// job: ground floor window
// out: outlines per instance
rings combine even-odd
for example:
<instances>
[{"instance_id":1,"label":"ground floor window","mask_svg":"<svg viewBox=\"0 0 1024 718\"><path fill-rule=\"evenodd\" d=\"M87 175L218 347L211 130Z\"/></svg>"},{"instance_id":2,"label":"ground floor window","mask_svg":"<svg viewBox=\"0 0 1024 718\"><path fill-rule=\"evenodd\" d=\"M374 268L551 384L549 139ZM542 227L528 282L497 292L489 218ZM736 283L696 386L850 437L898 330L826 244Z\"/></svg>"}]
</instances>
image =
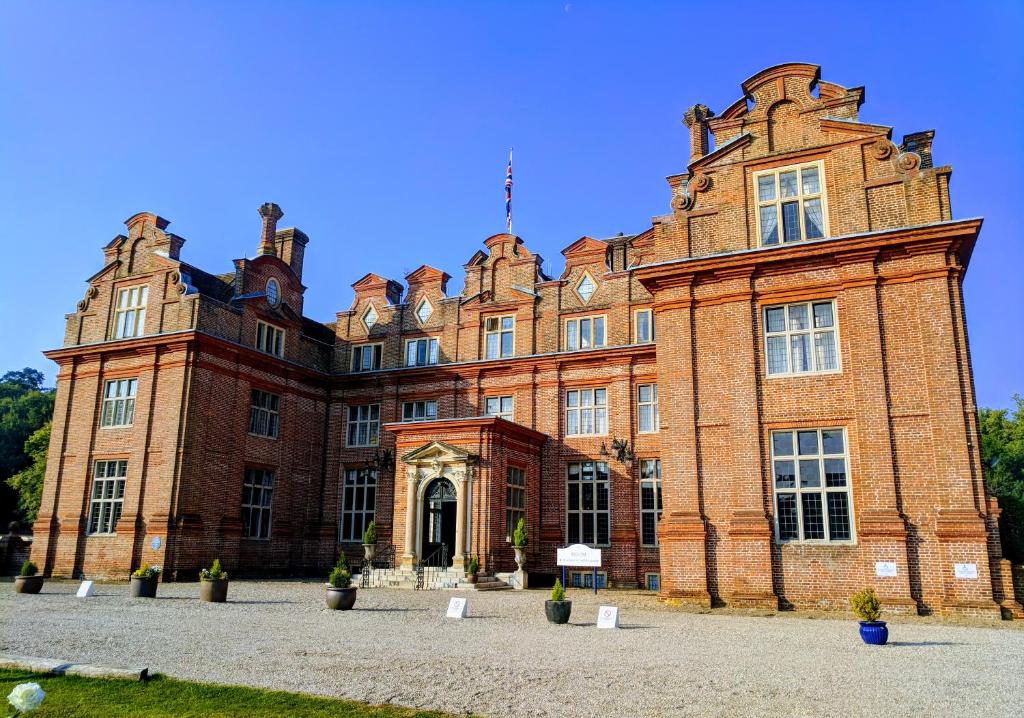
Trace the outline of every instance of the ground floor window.
<instances>
[{"instance_id":1,"label":"ground floor window","mask_svg":"<svg viewBox=\"0 0 1024 718\"><path fill-rule=\"evenodd\" d=\"M102 460L95 463L94 467L92 496L91 496L89 520L87 527L87 534L101 534L114 533L122 511L127 467L127 460Z\"/></svg>"},{"instance_id":2,"label":"ground floor window","mask_svg":"<svg viewBox=\"0 0 1024 718\"><path fill-rule=\"evenodd\" d=\"M360 542L368 525L374 521L376 496L377 476L375 471L365 468L353 469L345 470L345 480L343 490L340 542Z\"/></svg>"},{"instance_id":3,"label":"ground floor window","mask_svg":"<svg viewBox=\"0 0 1024 718\"><path fill-rule=\"evenodd\" d=\"M572 462L567 465L567 539L570 544L580 543L593 545L606 546L610 544L609 476L607 462Z\"/></svg>"},{"instance_id":4,"label":"ground floor window","mask_svg":"<svg viewBox=\"0 0 1024 718\"><path fill-rule=\"evenodd\" d=\"M575 588L594 588L594 572L592 571L570 571L567 578L569 586ZM607 588L607 574L602 571L597 571L597 583L596 587L600 589Z\"/></svg>"},{"instance_id":5,"label":"ground floor window","mask_svg":"<svg viewBox=\"0 0 1024 718\"><path fill-rule=\"evenodd\" d=\"M509 466L507 470L506 499L506 541L511 542L515 530L520 519L525 519L525 471L521 468Z\"/></svg>"},{"instance_id":6,"label":"ground floor window","mask_svg":"<svg viewBox=\"0 0 1024 718\"><path fill-rule=\"evenodd\" d=\"M262 469L247 468L245 472L241 510L242 528L242 534L244 538L269 539L271 534L271 510L275 472Z\"/></svg>"},{"instance_id":7,"label":"ground floor window","mask_svg":"<svg viewBox=\"0 0 1024 718\"><path fill-rule=\"evenodd\" d=\"M645 459L641 461L640 476L641 543L645 546L657 546L657 524L661 517L662 511L662 497L661 468L659 459Z\"/></svg>"},{"instance_id":8,"label":"ground floor window","mask_svg":"<svg viewBox=\"0 0 1024 718\"><path fill-rule=\"evenodd\" d=\"M842 428L775 431L771 433L777 540L782 541L847 542L852 540L852 513L845 433Z\"/></svg>"}]
</instances>

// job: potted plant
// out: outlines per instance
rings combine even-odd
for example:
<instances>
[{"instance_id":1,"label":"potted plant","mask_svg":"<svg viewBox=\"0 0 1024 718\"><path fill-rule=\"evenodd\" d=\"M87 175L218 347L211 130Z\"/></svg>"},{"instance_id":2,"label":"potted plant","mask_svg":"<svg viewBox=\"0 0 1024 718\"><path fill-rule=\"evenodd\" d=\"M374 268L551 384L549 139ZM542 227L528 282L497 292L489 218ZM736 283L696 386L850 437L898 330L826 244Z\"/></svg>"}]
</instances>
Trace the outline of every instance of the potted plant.
<instances>
[{"instance_id":1,"label":"potted plant","mask_svg":"<svg viewBox=\"0 0 1024 718\"><path fill-rule=\"evenodd\" d=\"M468 562L466 570L466 574L467 582L471 584L476 584L478 579L479 563L478 559L474 556L471 556Z\"/></svg>"},{"instance_id":2,"label":"potted plant","mask_svg":"<svg viewBox=\"0 0 1024 718\"><path fill-rule=\"evenodd\" d=\"M557 578L551 592L551 599L545 601L545 610L546 616L549 622L557 624L563 624L567 623L570 617L572 605L571 601L565 599L565 591L560 580Z\"/></svg>"},{"instance_id":3,"label":"potted plant","mask_svg":"<svg viewBox=\"0 0 1024 718\"><path fill-rule=\"evenodd\" d=\"M161 572L161 568L157 566L151 566L146 562L130 576L130 594L132 598L155 598L157 590L158 578Z\"/></svg>"},{"instance_id":4,"label":"potted plant","mask_svg":"<svg viewBox=\"0 0 1024 718\"><path fill-rule=\"evenodd\" d=\"M326 587L326 604L329 609L336 610L349 610L353 608L357 594L357 588L351 586L352 576L345 554L341 553L337 563L330 573Z\"/></svg>"},{"instance_id":5,"label":"potted plant","mask_svg":"<svg viewBox=\"0 0 1024 718\"><path fill-rule=\"evenodd\" d=\"M367 527L363 535L363 544L365 560L372 561L375 557L377 541L377 535L375 526L375 522L371 521Z\"/></svg>"},{"instance_id":6,"label":"potted plant","mask_svg":"<svg viewBox=\"0 0 1024 718\"><path fill-rule=\"evenodd\" d=\"M38 576L38 566L30 560L26 560L21 566L19 573L15 580L15 593L38 594L43 586L44 580L43 576Z\"/></svg>"},{"instance_id":7,"label":"potted plant","mask_svg":"<svg viewBox=\"0 0 1024 718\"><path fill-rule=\"evenodd\" d=\"M523 571L523 566L525 562L525 551L528 541L524 520L521 517L513 534L513 544L515 552L515 560L519 571Z\"/></svg>"},{"instance_id":8,"label":"potted plant","mask_svg":"<svg viewBox=\"0 0 1024 718\"><path fill-rule=\"evenodd\" d=\"M850 602L853 611L860 619L860 634L863 641L870 645L886 645L888 638L888 630L886 622L878 620L882 612L882 606L880 601L872 588L868 587L852 596Z\"/></svg>"},{"instance_id":9,"label":"potted plant","mask_svg":"<svg viewBox=\"0 0 1024 718\"><path fill-rule=\"evenodd\" d=\"M209 569L204 568L200 572L201 586L200 597L202 601L209 602L226 602L228 586L228 574L222 568L219 559L215 559Z\"/></svg>"}]
</instances>

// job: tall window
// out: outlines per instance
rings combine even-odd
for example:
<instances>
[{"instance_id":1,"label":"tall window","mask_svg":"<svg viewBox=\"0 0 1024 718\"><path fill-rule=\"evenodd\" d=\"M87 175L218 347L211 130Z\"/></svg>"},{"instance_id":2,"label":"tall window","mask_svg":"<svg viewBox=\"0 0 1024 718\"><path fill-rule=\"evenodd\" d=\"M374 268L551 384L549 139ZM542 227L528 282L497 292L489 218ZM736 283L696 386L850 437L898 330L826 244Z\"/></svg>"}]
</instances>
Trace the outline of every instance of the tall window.
<instances>
[{"instance_id":1,"label":"tall window","mask_svg":"<svg viewBox=\"0 0 1024 718\"><path fill-rule=\"evenodd\" d=\"M574 462L568 464L567 497L567 539L569 544L580 543L595 545L608 545L610 541L609 477L607 464L603 462Z\"/></svg>"},{"instance_id":2,"label":"tall window","mask_svg":"<svg viewBox=\"0 0 1024 718\"><path fill-rule=\"evenodd\" d=\"M436 400L404 402L403 405L402 422L406 422L435 420L437 417L437 404Z\"/></svg>"},{"instance_id":3,"label":"tall window","mask_svg":"<svg viewBox=\"0 0 1024 718\"><path fill-rule=\"evenodd\" d=\"M275 472L267 470L247 468L245 472L241 510L242 534L243 538L269 539L271 534L271 510Z\"/></svg>"},{"instance_id":4,"label":"tall window","mask_svg":"<svg viewBox=\"0 0 1024 718\"><path fill-rule=\"evenodd\" d=\"M380 404L349 406L348 411L347 446L351 447L368 446L377 446L379 441L380 415Z\"/></svg>"},{"instance_id":5,"label":"tall window","mask_svg":"<svg viewBox=\"0 0 1024 718\"><path fill-rule=\"evenodd\" d=\"M355 372L377 370L381 368L382 362L382 344L368 344L353 347L351 365L351 371Z\"/></svg>"},{"instance_id":6,"label":"tall window","mask_svg":"<svg viewBox=\"0 0 1024 718\"><path fill-rule=\"evenodd\" d=\"M510 315L498 317L486 317L485 322L485 336L486 358L491 359L510 357L514 356L514 337L515 317Z\"/></svg>"},{"instance_id":7,"label":"tall window","mask_svg":"<svg viewBox=\"0 0 1024 718\"><path fill-rule=\"evenodd\" d=\"M281 357L284 352L284 330L275 326L261 321L257 321L256 344L256 348L261 351Z\"/></svg>"},{"instance_id":8,"label":"tall window","mask_svg":"<svg viewBox=\"0 0 1024 718\"><path fill-rule=\"evenodd\" d=\"M276 438L278 434L279 404L279 396L254 388L251 393L251 403L248 432L254 435L272 438Z\"/></svg>"},{"instance_id":9,"label":"tall window","mask_svg":"<svg viewBox=\"0 0 1024 718\"><path fill-rule=\"evenodd\" d=\"M127 460L100 460L94 464L93 485L87 534L107 534L114 533L122 511L127 467Z\"/></svg>"},{"instance_id":10,"label":"tall window","mask_svg":"<svg viewBox=\"0 0 1024 718\"><path fill-rule=\"evenodd\" d=\"M836 371L839 365L836 337L834 302L824 301L768 307L764 308L764 322L766 365L767 375L779 375Z\"/></svg>"},{"instance_id":11,"label":"tall window","mask_svg":"<svg viewBox=\"0 0 1024 718\"><path fill-rule=\"evenodd\" d=\"M776 533L779 541L847 542L852 540L852 509L845 437L843 428L772 431L773 478L776 506Z\"/></svg>"},{"instance_id":12,"label":"tall window","mask_svg":"<svg viewBox=\"0 0 1024 718\"><path fill-rule=\"evenodd\" d=\"M525 473L523 469L509 466L507 470L506 497L506 541L510 543L519 520L525 518L525 494L526 490Z\"/></svg>"},{"instance_id":13,"label":"tall window","mask_svg":"<svg viewBox=\"0 0 1024 718\"><path fill-rule=\"evenodd\" d=\"M376 471L364 468L345 470L345 480L343 489L340 534L340 542L354 542L361 541L367 526L374 521L377 479Z\"/></svg>"},{"instance_id":14,"label":"tall window","mask_svg":"<svg viewBox=\"0 0 1024 718\"><path fill-rule=\"evenodd\" d=\"M638 433L654 433L659 431L658 394L657 384L643 384L637 386Z\"/></svg>"},{"instance_id":15,"label":"tall window","mask_svg":"<svg viewBox=\"0 0 1024 718\"><path fill-rule=\"evenodd\" d=\"M640 309L635 312L635 343L649 343L655 341L655 336L654 315L652 309Z\"/></svg>"},{"instance_id":16,"label":"tall window","mask_svg":"<svg viewBox=\"0 0 1024 718\"><path fill-rule=\"evenodd\" d=\"M566 435L605 435L607 431L607 390L603 388L591 389L567 390L566 395Z\"/></svg>"},{"instance_id":17,"label":"tall window","mask_svg":"<svg viewBox=\"0 0 1024 718\"><path fill-rule=\"evenodd\" d=\"M822 183L823 165L821 161L810 164L786 167L753 174L758 205L758 226L761 245L769 245L824 237L827 232L823 188Z\"/></svg>"},{"instance_id":18,"label":"tall window","mask_svg":"<svg viewBox=\"0 0 1024 718\"><path fill-rule=\"evenodd\" d=\"M485 400L485 414L488 416L494 416L505 419L509 421L513 420L513 396L501 396L499 397L487 397Z\"/></svg>"},{"instance_id":19,"label":"tall window","mask_svg":"<svg viewBox=\"0 0 1024 718\"><path fill-rule=\"evenodd\" d=\"M570 351L605 346L605 318L601 316L573 318L566 320L566 349Z\"/></svg>"},{"instance_id":20,"label":"tall window","mask_svg":"<svg viewBox=\"0 0 1024 718\"><path fill-rule=\"evenodd\" d=\"M101 414L101 427L120 427L131 426L133 422L137 384L137 378L110 380L105 383L102 409Z\"/></svg>"},{"instance_id":21,"label":"tall window","mask_svg":"<svg viewBox=\"0 0 1024 718\"><path fill-rule=\"evenodd\" d=\"M410 340L406 342L406 366L415 366L432 365L438 363L438 342L437 338L424 338L422 339Z\"/></svg>"},{"instance_id":22,"label":"tall window","mask_svg":"<svg viewBox=\"0 0 1024 718\"><path fill-rule=\"evenodd\" d=\"M645 546L657 546L657 525L660 520L662 512L662 497L661 468L659 459L643 459L640 466L640 481L641 543Z\"/></svg>"},{"instance_id":23,"label":"tall window","mask_svg":"<svg viewBox=\"0 0 1024 718\"><path fill-rule=\"evenodd\" d=\"M148 286L137 286L118 290L117 302L115 310L114 323L114 338L116 339L140 336L144 334L144 329L148 291Z\"/></svg>"}]
</instances>

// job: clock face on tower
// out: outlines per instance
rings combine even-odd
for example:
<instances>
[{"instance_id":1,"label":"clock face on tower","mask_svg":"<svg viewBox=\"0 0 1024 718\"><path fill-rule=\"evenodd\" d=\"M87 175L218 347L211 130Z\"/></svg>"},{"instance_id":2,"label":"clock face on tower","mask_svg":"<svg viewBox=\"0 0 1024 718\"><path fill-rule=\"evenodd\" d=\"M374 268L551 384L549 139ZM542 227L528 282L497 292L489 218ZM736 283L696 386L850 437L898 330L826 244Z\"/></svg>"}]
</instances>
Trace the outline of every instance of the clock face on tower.
<instances>
[{"instance_id":1,"label":"clock face on tower","mask_svg":"<svg viewBox=\"0 0 1024 718\"><path fill-rule=\"evenodd\" d=\"M278 282L272 278L267 281L266 290L266 300L271 307L277 307L280 301L280 294Z\"/></svg>"}]
</instances>

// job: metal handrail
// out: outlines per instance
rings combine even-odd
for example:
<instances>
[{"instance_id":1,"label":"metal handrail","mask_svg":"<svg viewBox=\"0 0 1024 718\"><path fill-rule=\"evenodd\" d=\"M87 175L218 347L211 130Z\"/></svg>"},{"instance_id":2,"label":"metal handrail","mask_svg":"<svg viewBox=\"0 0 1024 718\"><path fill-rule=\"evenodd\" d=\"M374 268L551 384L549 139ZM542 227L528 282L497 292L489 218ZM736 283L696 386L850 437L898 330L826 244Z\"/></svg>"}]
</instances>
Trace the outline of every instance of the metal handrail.
<instances>
[{"instance_id":1,"label":"metal handrail","mask_svg":"<svg viewBox=\"0 0 1024 718\"><path fill-rule=\"evenodd\" d=\"M448 566L448 549L447 544L441 544L440 547L425 558L416 563L416 589L421 590L429 587L440 572L447 570Z\"/></svg>"}]
</instances>

